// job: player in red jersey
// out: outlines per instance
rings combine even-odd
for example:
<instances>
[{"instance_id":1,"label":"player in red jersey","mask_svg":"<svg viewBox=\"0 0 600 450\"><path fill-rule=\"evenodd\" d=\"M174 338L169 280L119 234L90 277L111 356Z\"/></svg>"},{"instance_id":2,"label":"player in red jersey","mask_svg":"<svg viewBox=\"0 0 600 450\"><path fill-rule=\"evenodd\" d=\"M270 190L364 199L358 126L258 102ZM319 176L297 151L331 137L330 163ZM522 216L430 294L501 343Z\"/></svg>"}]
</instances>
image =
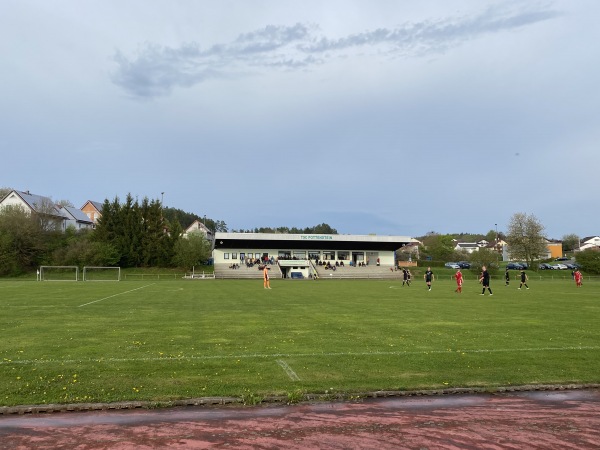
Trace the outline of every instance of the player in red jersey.
<instances>
[{"instance_id":1,"label":"player in red jersey","mask_svg":"<svg viewBox=\"0 0 600 450\"><path fill-rule=\"evenodd\" d=\"M463 275L459 267L454 277L456 280L457 285L457 289L454 291L457 293L462 293Z\"/></svg>"},{"instance_id":2,"label":"player in red jersey","mask_svg":"<svg viewBox=\"0 0 600 450\"><path fill-rule=\"evenodd\" d=\"M582 285L582 275L578 268L574 273L574 278L576 283L576 287L581 287Z\"/></svg>"}]
</instances>

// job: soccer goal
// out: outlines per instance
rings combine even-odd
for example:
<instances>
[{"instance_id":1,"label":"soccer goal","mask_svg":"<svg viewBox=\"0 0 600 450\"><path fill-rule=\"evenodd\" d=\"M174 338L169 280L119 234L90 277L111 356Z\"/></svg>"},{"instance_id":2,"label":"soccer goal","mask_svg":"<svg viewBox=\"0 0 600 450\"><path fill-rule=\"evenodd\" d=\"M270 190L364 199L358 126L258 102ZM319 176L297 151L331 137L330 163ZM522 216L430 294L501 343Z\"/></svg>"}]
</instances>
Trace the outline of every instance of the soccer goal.
<instances>
[{"instance_id":1,"label":"soccer goal","mask_svg":"<svg viewBox=\"0 0 600 450\"><path fill-rule=\"evenodd\" d=\"M79 281L79 270L78 266L40 266L39 271L38 277L39 281Z\"/></svg>"},{"instance_id":2,"label":"soccer goal","mask_svg":"<svg viewBox=\"0 0 600 450\"><path fill-rule=\"evenodd\" d=\"M83 267L83 281L120 281L121 277L121 267L108 267L88 266Z\"/></svg>"}]
</instances>

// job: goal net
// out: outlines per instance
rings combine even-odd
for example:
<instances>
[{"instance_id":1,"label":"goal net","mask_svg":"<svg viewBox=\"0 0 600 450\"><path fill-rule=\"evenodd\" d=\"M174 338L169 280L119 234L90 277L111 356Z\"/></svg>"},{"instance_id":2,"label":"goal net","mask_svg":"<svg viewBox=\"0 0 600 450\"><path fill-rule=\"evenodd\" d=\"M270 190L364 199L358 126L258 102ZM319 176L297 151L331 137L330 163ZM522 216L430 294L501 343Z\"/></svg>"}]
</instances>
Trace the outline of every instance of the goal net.
<instances>
[{"instance_id":1,"label":"goal net","mask_svg":"<svg viewBox=\"0 0 600 450\"><path fill-rule=\"evenodd\" d=\"M85 266L83 269L83 281L120 281L121 277L121 267L107 267Z\"/></svg>"},{"instance_id":2,"label":"goal net","mask_svg":"<svg viewBox=\"0 0 600 450\"><path fill-rule=\"evenodd\" d=\"M78 266L40 266L39 271L38 277L39 281L79 281L79 270Z\"/></svg>"}]
</instances>

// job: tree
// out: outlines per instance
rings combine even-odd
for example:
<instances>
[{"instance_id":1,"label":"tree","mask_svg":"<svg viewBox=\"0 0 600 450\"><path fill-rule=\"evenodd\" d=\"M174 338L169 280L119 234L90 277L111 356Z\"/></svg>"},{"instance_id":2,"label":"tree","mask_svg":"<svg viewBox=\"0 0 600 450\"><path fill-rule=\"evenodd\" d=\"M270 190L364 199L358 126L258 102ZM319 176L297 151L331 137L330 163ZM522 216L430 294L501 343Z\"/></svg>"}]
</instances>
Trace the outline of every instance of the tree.
<instances>
[{"instance_id":1,"label":"tree","mask_svg":"<svg viewBox=\"0 0 600 450\"><path fill-rule=\"evenodd\" d=\"M119 255L114 246L109 243L94 241L91 238L92 233L86 232L78 233L69 238L67 244L53 253L52 264L57 265L78 265L79 267L88 266L114 266L118 264L119 259Z\"/></svg>"},{"instance_id":2,"label":"tree","mask_svg":"<svg viewBox=\"0 0 600 450\"><path fill-rule=\"evenodd\" d=\"M178 267L186 269L190 269L194 266L199 265L203 263L210 258L211 252L211 246L209 241L207 241L202 233L191 233L185 238L179 239L175 245L173 263Z\"/></svg>"},{"instance_id":3,"label":"tree","mask_svg":"<svg viewBox=\"0 0 600 450\"><path fill-rule=\"evenodd\" d=\"M1 200L10 193L13 189L11 188L5 187L1 187L0 190L0 200Z\"/></svg>"},{"instance_id":4,"label":"tree","mask_svg":"<svg viewBox=\"0 0 600 450\"><path fill-rule=\"evenodd\" d=\"M338 234L337 230L325 223L323 223L313 227L311 231L306 233L319 234Z\"/></svg>"},{"instance_id":5,"label":"tree","mask_svg":"<svg viewBox=\"0 0 600 450\"><path fill-rule=\"evenodd\" d=\"M43 238L44 234L36 217L33 216L20 207L7 206L0 211L0 274L9 275L18 275L26 272L37 266L42 258L45 247Z\"/></svg>"},{"instance_id":6,"label":"tree","mask_svg":"<svg viewBox=\"0 0 600 450\"><path fill-rule=\"evenodd\" d=\"M436 234L427 236L424 240L424 244L426 248L425 253L434 260L439 261L447 261L451 260L454 254L454 250L453 237L450 235L442 235Z\"/></svg>"},{"instance_id":7,"label":"tree","mask_svg":"<svg viewBox=\"0 0 600 450\"><path fill-rule=\"evenodd\" d=\"M141 243L141 261L144 266L168 266L170 262L166 259L167 252L168 237L165 231L165 225L162 213L162 206L158 200L149 201L148 198L144 198L141 207L142 224Z\"/></svg>"},{"instance_id":8,"label":"tree","mask_svg":"<svg viewBox=\"0 0 600 450\"><path fill-rule=\"evenodd\" d=\"M489 242L496 242L498 236L496 235L498 234L495 229L494 231L493 229L489 231L488 232L485 236L485 240Z\"/></svg>"},{"instance_id":9,"label":"tree","mask_svg":"<svg viewBox=\"0 0 600 450\"><path fill-rule=\"evenodd\" d=\"M484 265L488 267L488 272L492 275L498 271L498 254L492 250L486 248L482 248L477 251L473 252L470 256L471 270L473 272L479 273Z\"/></svg>"},{"instance_id":10,"label":"tree","mask_svg":"<svg viewBox=\"0 0 600 450\"><path fill-rule=\"evenodd\" d=\"M567 234L562 237L563 251L572 251L579 247L580 237L576 234Z\"/></svg>"},{"instance_id":11,"label":"tree","mask_svg":"<svg viewBox=\"0 0 600 450\"><path fill-rule=\"evenodd\" d=\"M63 218L58 211L55 203L51 199L42 197L40 204L35 203L35 211L33 214L37 219L43 231L51 232L56 231L60 231L63 219Z\"/></svg>"},{"instance_id":12,"label":"tree","mask_svg":"<svg viewBox=\"0 0 600 450\"><path fill-rule=\"evenodd\" d=\"M74 207L74 205L68 200L64 199L56 202L57 207L58 206L65 207L65 206L70 207Z\"/></svg>"},{"instance_id":13,"label":"tree","mask_svg":"<svg viewBox=\"0 0 600 450\"><path fill-rule=\"evenodd\" d=\"M515 213L512 217L509 224L506 239L512 259L524 260L532 268L534 260L539 259L547 253L546 239L544 233L544 227L533 214L529 215L522 213Z\"/></svg>"},{"instance_id":14,"label":"tree","mask_svg":"<svg viewBox=\"0 0 600 450\"><path fill-rule=\"evenodd\" d=\"M141 205L129 193L122 205L117 196L112 203L105 201L100 219L94 234L94 241L108 243L114 246L119 255L119 266L124 267L157 266L169 266L172 260L174 244L178 240L181 233L181 226L177 220L171 226L165 219L162 213L162 204L157 200L143 199Z\"/></svg>"},{"instance_id":15,"label":"tree","mask_svg":"<svg viewBox=\"0 0 600 450\"><path fill-rule=\"evenodd\" d=\"M576 258L577 263L581 265L583 270L586 272L596 274L600 273L600 251L592 249L588 249L581 252L578 252Z\"/></svg>"}]
</instances>

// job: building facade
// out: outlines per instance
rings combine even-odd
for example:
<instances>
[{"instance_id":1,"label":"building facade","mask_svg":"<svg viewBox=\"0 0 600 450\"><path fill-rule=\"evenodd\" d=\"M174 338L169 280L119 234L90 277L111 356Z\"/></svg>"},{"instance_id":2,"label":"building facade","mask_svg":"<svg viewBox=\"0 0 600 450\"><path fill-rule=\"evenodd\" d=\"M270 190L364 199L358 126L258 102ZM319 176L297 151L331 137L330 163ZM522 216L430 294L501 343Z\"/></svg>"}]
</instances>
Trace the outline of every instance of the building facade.
<instances>
[{"instance_id":1,"label":"building facade","mask_svg":"<svg viewBox=\"0 0 600 450\"><path fill-rule=\"evenodd\" d=\"M343 235L247 233L229 233L217 232L215 235L213 257L215 264L225 264L244 263L249 259L253 261L272 261L278 263L284 276L289 272L297 272L309 277L311 264L333 264L337 263L347 265L378 265L393 267L395 263L397 250L409 244L417 242L415 239L405 236Z\"/></svg>"}]
</instances>

